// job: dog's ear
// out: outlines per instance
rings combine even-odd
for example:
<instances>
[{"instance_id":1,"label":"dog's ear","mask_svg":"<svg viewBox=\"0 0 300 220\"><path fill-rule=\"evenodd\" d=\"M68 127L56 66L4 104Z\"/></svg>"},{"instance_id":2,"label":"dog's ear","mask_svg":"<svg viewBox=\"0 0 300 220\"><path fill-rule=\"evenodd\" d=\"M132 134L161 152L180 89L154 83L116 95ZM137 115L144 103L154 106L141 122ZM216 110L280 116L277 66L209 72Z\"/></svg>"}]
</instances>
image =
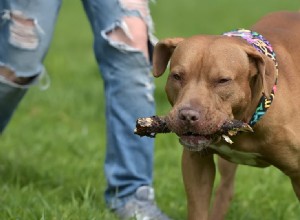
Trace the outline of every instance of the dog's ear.
<instances>
[{"instance_id":1,"label":"dog's ear","mask_svg":"<svg viewBox=\"0 0 300 220\"><path fill-rule=\"evenodd\" d=\"M168 38L163 40L162 40L157 43L154 48L153 59L153 74L155 77L159 77L160 76L165 72L167 65L174 50L179 43L185 39L183 38Z\"/></svg>"},{"instance_id":2,"label":"dog's ear","mask_svg":"<svg viewBox=\"0 0 300 220\"><path fill-rule=\"evenodd\" d=\"M272 65L272 63L274 61L268 62L270 60L266 60L261 53L251 46L246 46L245 50L249 58L250 64L251 79L256 79L255 81L255 85L253 85L255 88L256 92L261 90L261 87L265 96L269 97L271 94L271 89L272 87L274 82L270 83L267 79L269 79L271 74L270 71L275 71L274 65Z\"/></svg>"}]
</instances>

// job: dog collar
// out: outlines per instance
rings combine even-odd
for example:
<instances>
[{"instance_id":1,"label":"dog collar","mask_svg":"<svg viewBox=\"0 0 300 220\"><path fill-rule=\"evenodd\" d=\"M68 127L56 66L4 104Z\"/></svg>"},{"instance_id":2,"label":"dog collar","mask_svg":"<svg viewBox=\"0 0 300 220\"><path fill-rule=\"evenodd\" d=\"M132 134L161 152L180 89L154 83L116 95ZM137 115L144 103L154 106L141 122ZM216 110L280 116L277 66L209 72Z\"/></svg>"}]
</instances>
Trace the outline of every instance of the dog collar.
<instances>
[{"instance_id":1,"label":"dog collar","mask_svg":"<svg viewBox=\"0 0 300 220\"><path fill-rule=\"evenodd\" d=\"M251 118L248 124L252 127L262 118L269 108L274 99L274 96L276 91L278 75L278 63L276 59L276 55L269 41L268 41L261 35L256 32L244 29L238 29L236 30L224 33L223 35L231 37L240 37L244 39L258 51L263 54L267 56L273 60L275 64L276 72L276 77L274 85L272 89L270 97L268 97L263 93L261 98L258 104L255 112Z\"/></svg>"}]
</instances>

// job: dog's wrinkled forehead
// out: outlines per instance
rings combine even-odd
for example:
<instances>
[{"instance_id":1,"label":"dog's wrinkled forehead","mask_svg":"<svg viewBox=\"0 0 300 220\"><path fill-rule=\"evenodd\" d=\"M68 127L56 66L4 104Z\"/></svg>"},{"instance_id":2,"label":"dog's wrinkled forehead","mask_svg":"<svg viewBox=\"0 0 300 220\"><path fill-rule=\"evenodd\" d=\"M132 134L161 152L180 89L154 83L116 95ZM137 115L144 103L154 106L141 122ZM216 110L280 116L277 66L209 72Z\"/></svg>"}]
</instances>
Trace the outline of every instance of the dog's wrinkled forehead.
<instances>
[{"instance_id":1,"label":"dog's wrinkled forehead","mask_svg":"<svg viewBox=\"0 0 300 220\"><path fill-rule=\"evenodd\" d=\"M197 68L201 67L207 70L212 69L220 69L217 71L226 71L224 70L232 71L239 70L243 69L249 65L249 62L247 54L235 39L231 39L227 37L206 37L201 36L197 37L189 38L181 42L176 48L171 58L171 68L179 68L184 69L189 72L193 67L197 69Z\"/></svg>"}]
</instances>

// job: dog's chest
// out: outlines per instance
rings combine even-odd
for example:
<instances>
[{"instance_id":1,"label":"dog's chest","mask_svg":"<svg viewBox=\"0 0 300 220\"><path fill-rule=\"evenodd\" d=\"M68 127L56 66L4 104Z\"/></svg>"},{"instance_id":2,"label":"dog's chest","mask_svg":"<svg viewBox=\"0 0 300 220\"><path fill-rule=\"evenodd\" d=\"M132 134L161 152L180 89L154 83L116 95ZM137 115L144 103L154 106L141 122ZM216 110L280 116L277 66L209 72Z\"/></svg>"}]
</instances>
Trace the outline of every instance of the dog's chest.
<instances>
[{"instance_id":1,"label":"dog's chest","mask_svg":"<svg viewBox=\"0 0 300 220\"><path fill-rule=\"evenodd\" d=\"M261 157L262 156L258 153L254 153L238 151L230 148L228 145L224 145L218 146L212 145L209 147L216 151L221 155L222 155L231 162L239 164L242 164L252 166L259 166L259 161Z\"/></svg>"}]
</instances>

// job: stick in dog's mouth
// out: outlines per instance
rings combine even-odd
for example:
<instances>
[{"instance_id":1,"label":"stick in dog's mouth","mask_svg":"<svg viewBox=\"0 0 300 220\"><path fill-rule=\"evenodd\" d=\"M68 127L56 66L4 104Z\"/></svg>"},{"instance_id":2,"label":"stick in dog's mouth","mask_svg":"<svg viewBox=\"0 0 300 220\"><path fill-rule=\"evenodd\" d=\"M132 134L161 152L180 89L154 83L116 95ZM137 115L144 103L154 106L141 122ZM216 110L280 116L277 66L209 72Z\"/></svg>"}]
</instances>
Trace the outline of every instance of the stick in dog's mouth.
<instances>
[{"instance_id":1,"label":"stick in dog's mouth","mask_svg":"<svg viewBox=\"0 0 300 220\"><path fill-rule=\"evenodd\" d=\"M185 134L180 137L180 144L187 146L187 149L197 151L197 149L203 148L203 145L208 145L214 142L218 142L221 138L228 143L232 144L233 142L230 137L235 135L239 132L254 132L250 125L241 121L237 120L233 120L229 121L226 121L217 132L211 135L204 136L196 134L190 133ZM136 122L136 127L134 133L140 136L145 136L155 138L156 134L163 133L169 133L173 132L169 128L167 124L166 116L152 116L150 117L138 118ZM198 144L199 148L196 148Z\"/></svg>"}]
</instances>

